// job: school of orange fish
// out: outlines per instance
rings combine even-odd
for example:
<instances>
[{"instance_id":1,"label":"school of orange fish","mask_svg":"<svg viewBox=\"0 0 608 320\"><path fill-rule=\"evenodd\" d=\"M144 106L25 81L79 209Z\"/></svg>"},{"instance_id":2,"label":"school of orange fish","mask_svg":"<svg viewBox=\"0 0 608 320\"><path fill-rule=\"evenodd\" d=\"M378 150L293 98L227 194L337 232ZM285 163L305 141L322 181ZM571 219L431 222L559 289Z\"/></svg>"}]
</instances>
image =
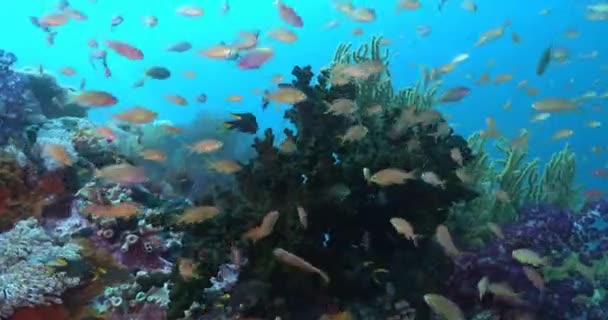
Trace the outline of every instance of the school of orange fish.
<instances>
[{"instance_id":1,"label":"school of orange fish","mask_svg":"<svg viewBox=\"0 0 608 320\"><path fill-rule=\"evenodd\" d=\"M231 44L223 43L195 51L201 56L216 60L235 61L240 69L259 69L276 54L271 47L258 47L259 34L243 30L239 35L239 41ZM575 98L554 96L537 99L531 106L533 114L530 120L531 124L549 120L555 113L582 112L581 105L593 99L608 99L608 92L589 91ZM47 41L51 46L62 25L88 20L88 15L60 0L56 11L30 18L34 24L47 33ZM409 172L394 168L387 168L372 174L367 168L363 168L363 176L368 182L383 186L402 184L419 177L422 181L439 188L444 188L445 182L433 172ZM269 29L267 37L290 44L299 40L295 30L304 26L304 21L295 8L279 0L273 2L279 19L286 25ZM331 85L341 85L354 81L364 80L383 71L384 66L379 61L369 61L356 64L332 65ZM327 3L346 18L363 24L352 30L352 35L364 35L364 24L378 20L374 8L354 5L351 1L334 1ZM141 168L126 164L119 164L97 169L96 176L113 182L134 184L145 182L147 178ZM88 89L83 78L80 90L70 98L85 108L106 108L118 104L118 98L108 91ZM256 89L254 93L271 102L290 105L306 100L306 94L293 87L281 86L271 92ZM565 64L573 62L567 49L549 46L539 56L536 73L540 78L554 64ZM449 319L464 319L464 315L457 305L439 294L427 294L423 298L434 311ZM141 106L135 106L113 116L116 120L136 125L149 124L157 118L158 112ZM134 202L108 206L90 205L85 209L85 213L103 216L126 217L136 214L140 208ZM331 281L326 273L299 257L279 247L272 252L278 260L307 272L318 274L325 282ZM452 72L463 62L470 58L470 53L461 53L446 64L425 69L424 82L441 82L441 77ZM271 234L280 215L277 210L267 214L258 226L245 233L244 237L255 242ZM221 210L211 205L191 208L178 218L178 223L197 223L217 216ZM144 52L125 41L107 40L104 47L127 59L134 60L144 59ZM447 227L441 225L436 228L436 238L448 257L455 258L463 254L454 244ZM488 71L476 77L469 73L464 77L480 87L490 82L499 85L516 81L514 74L499 74L492 77ZM511 26L510 20L506 21L496 27L481 33L473 48L482 46L502 38ZM490 283L486 277L478 283L480 299L488 292L498 295L517 298L513 290L504 284ZM159 66L147 69L140 79L134 79L133 88L143 87L147 81L168 79L172 74L168 69ZM348 116L356 111L356 102L346 99L338 99L327 103L327 113L339 116ZM95 39L89 39L88 44L92 51L90 58L92 62L101 61L106 78L113 76L106 52ZM223 141L207 138L187 146L189 152L199 154L214 153L223 147ZM417 245L418 234L407 220L395 217L389 220L396 232ZM393 130L401 130L410 123L430 121L438 115L431 111L422 114L404 113ZM586 6L585 18L590 21L608 21L608 2ZM210 161L207 168L226 174L237 173L242 167L238 162L228 159ZM538 266L547 262L532 251L523 249L512 252L513 257L524 265ZM471 91L464 86L447 90L437 99L437 103L458 102ZM343 144L364 139L369 131L364 126L354 125L339 138ZM176 14L191 18L202 18L208 13L200 5L181 5L174 10ZM74 163L61 145L47 145L45 152L67 167ZM396 0L396 14L423 9L427 4L417 0ZM502 136L495 119L487 116L483 135L489 138ZM531 85L527 79L520 79L515 87L526 95L534 97L540 94L539 89ZM161 150L146 149L140 153L144 160L163 162L168 158ZM179 263L180 274L185 278L196 277L192 260L182 259ZM279 152L287 154L297 152L294 137L288 136L279 144ZM511 142L514 146L526 147L531 129L523 128ZM166 100L178 106L188 106L190 101L182 95L172 93L164 96ZM544 288L542 277L532 268L525 268L526 276L540 289ZM576 133L572 128L561 128L550 136L551 140L565 139ZM183 52L191 50L192 45L184 40L167 47L168 51ZM473 0L463 0L459 8L473 13L483 10ZM96 133L110 141L118 138L108 126L98 126ZM415 33L422 38L430 36L433 29L428 25L418 25ZM141 22L152 29L160 22L156 16L142 16ZM308 224L306 210L298 205L297 210L301 226L306 228ZM58 71L67 78L78 74L74 68L66 66ZM163 129L170 134L180 134L184 130L175 126L163 124ZM110 28L118 28L124 21L122 16L114 16L109 22ZM579 38L580 32L571 28L564 31L563 36L568 39ZM516 31L512 30L510 40L515 46L525 41ZM462 165L462 152L455 148L450 151L452 159ZM235 93L226 97L226 102L239 103L245 98ZM222 1L220 15L228 14L230 9L229 1ZM588 120L585 126L598 129L603 124L598 120ZM580 55L577 59L593 59L599 56L598 51ZM510 196L500 189L496 195L498 200L508 202ZM327 22L325 29L337 28L340 24L339 18ZM608 177L608 169L598 169L592 173L597 176ZM496 224L488 227L499 238L503 233ZM601 153L606 146L597 145L592 148L593 153ZM449 128L439 127L437 135L449 134ZM195 71L187 71L182 75L191 79L196 77ZM552 13L551 7L538 12L541 17ZM283 77L277 74L271 80L276 84L281 83ZM382 112L382 105L367 109L375 113ZM456 174L465 182L468 178L463 170ZM509 99L502 107L508 111L513 107ZM207 101L204 94L195 99L200 103ZM382 45L390 45L392 40L385 38ZM487 67L491 68L496 62L489 60ZM601 107L592 107L591 112L600 111ZM447 1L439 1L440 10ZM416 140L407 145L416 147Z\"/></svg>"}]
</instances>

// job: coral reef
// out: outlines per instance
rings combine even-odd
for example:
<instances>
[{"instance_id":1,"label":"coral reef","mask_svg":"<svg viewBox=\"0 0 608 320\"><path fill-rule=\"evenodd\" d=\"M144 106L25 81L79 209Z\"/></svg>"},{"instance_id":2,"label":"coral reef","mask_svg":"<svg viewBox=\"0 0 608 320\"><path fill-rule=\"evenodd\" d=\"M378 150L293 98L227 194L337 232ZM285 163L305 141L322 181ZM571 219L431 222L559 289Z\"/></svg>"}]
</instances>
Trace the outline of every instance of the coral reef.
<instances>
[{"instance_id":1,"label":"coral reef","mask_svg":"<svg viewBox=\"0 0 608 320\"><path fill-rule=\"evenodd\" d=\"M33 219L19 221L10 231L0 234L0 293L0 317L4 318L10 316L16 308L62 303L61 296L65 289L79 285L80 280L77 274L71 274L68 270L64 271L57 269L50 272L47 267L52 265L59 258L70 260L76 260L80 259L78 246L71 243L55 244L52 238L48 236L43 228Z\"/></svg>"},{"instance_id":2,"label":"coral reef","mask_svg":"<svg viewBox=\"0 0 608 320\"><path fill-rule=\"evenodd\" d=\"M203 252L205 258L197 258L200 279L209 279L230 254L229 245L236 241L250 261L242 268L237 285L251 281L272 285L269 299L258 299L256 304L237 312L245 316L297 318L294 311L306 309L309 320L324 313L326 305L345 306L350 302L371 300L375 293L382 292L387 281L395 283L394 301L405 299L416 309L421 303L421 297L414 293L423 288L438 287L440 280L427 272L429 266L438 271L448 266L437 262L440 253L429 240L422 240L418 249L396 234L389 222L390 217L403 217L428 239L437 225L445 220L451 203L475 197L458 180L454 172L458 165L450 158L450 149L457 148L462 151L466 164L470 153L465 140L454 134L438 112L424 107L397 104L391 95L375 93L370 95L369 90L380 90L386 83L377 77L371 77L359 83L329 85L331 70L321 71L317 85L310 84L314 76L310 67L295 67L292 72L295 78L290 85L306 94L307 99L294 105L284 114L295 125L296 132L287 131L286 135L294 140L297 151L289 153L280 152L273 130L267 129L262 137L254 140L255 157L236 174L237 189L222 189L197 203L215 205L225 212L209 221L184 227L188 234L198 236L184 239L184 255L195 257ZM418 178L404 184L384 187L368 183L362 172L365 167L373 172L390 167L412 170L421 169L434 173L444 181L445 188L431 185ZM311 281L309 274L296 272L276 262L271 253L276 246L295 253L329 274L331 281L326 287L321 281ZM193 297L203 306L203 312L217 312L188 293L202 282L196 280L186 283L179 279L173 279L175 283L169 316L181 316L192 304ZM277 209L281 213L272 235L253 244L241 240L243 234L257 225L264 214ZM337 99L355 100L356 108L351 117L326 113L326 104ZM340 137L355 123L365 126L369 132L365 138L346 143ZM395 135L390 134L402 113L411 113L418 121L406 125ZM303 228L298 219L296 204L307 210L308 228ZM381 104L383 108L379 114L369 115L366 103ZM372 54L358 60L373 61L378 58L376 49L371 49ZM274 298L282 301L279 305L270 303Z\"/></svg>"},{"instance_id":3,"label":"coral reef","mask_svg":"<svg viewBox=\"0 0 608 320\"><path fill-rule=\"evenodd\" d=\"M608 278L605 249L608 244L608 237L603 235L608 215L608 202L604 201L588 202L579 214L553 205L532 205L524 207L519 213L517 222L506 226L502 230L504 236L491 241L479 251L462 257L455 267L448 290L461 305L469 310L488 309L497 314L503 313L510 309L520 309L533 314L540 319L604 319L608 314L608 302L604 297L604 288ZM532 250L545 260L542 265L526 267L535 269L544 278L543 285L529 278L524 270L525 264L517 261L512 255L513 250L523 248ZM508 283L517 296L507 299L499 294L489 294L480 301L477 283L485 276L493 283Z\"/></svg>"},{"instance_id":4,"label":"coral reef","mask_svg":"<svg viewBox=\"0 0 608 320\"><path fill-rule=\"evenodd\" d=\"M20 136L25 125L28 114L28 108L26 108L27 78L13 70L12 66L17 60L15 55L0 49L0 145L6 143L8 138Z\"/></svg>"},{"instance_id":5,"label":"coral reef","mask_svg":"<svg viewBox=\"0 0 608 320\"><path fill-rule=\"evenodd\" d=\"M567 145L562 151L555 154L545 166L542 175L539 170L540 162L538 158L527 161L527 149L513 145L501 137L494 145L502 156L492 161L486 147L488 138L478 131L469 137L468 142L473 151L474 157L464 169L464 184L478 193L478 197L472 200L455 204L450 211L449 224L454 233L459 234L462 240L470 246L476 247L481 246L491 233L487 227L488 223L496 223L500 224L514 222L517 217L518 209L527 204L536 203L552 204L565 208L579 209L581 203L579 187L575 186L574 180L576 167L574 154Z\"/></svg>"}]
</instances>

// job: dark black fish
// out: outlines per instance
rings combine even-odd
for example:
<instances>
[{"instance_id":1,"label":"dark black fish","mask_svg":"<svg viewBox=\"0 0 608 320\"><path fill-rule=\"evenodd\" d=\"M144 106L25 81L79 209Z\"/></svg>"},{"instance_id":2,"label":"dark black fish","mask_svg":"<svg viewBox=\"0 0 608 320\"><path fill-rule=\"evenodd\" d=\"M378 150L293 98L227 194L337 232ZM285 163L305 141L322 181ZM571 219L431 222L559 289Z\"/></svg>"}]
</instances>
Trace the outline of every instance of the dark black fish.
<instances>
[{"instance_id":1,"label":"dark black fish","mask_svg":"<svg viewBox=\"0 0 608 320\"><path fill-rule=\"evenodd\" d=\"M536 70L536 74L540 76L541 75L543 75L546 70L551 59L552 53L552 49L550 46L544 50L542 55L538 62Z\"/></svg>"},{"instance_id":2,"label":"dark black fish","mask_svg":"<svg viewBox=\"0 0 608 320\"><path fill-rule=\"evenodd\" d=\"M256 118L252 113L231 113L232 117L236 120L226 121L225 120L224 124L228 129L233 130L237 130L241 132L246 133L254 134L258 131L258 126Z\"/></svg>"}]
</instances>

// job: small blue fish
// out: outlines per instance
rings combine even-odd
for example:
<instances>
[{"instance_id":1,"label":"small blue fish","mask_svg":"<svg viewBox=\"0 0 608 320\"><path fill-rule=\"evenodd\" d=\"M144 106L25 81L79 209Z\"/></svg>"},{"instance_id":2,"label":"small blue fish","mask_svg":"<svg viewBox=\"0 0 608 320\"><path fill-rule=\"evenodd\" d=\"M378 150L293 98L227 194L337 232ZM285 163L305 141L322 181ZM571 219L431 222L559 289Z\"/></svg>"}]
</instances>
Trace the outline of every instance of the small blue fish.
<instances>
[{"instance_id":1,"label":"small blue fish","mask_svg":"<svg viewBox=\"0 0 608 320\"><path fill-rule=\"evenodd\" d=\"M175 52L179 52L179 53L188 51L189 50L193 47L192 46L189 42L185 41L181 41L167 47L167 51Z\"/></svg>"},{"instance_id":2,"label":"small blue fish","mask_svg":"<svg viewBox=\"0 0 608 320\"><path fill-rule=\"evenodd\" d=\"M444 6L447 2L447 0L440 0L438 6L438 10L441 11L442 11L442 10Z\"/></svg>"}]
</instances>

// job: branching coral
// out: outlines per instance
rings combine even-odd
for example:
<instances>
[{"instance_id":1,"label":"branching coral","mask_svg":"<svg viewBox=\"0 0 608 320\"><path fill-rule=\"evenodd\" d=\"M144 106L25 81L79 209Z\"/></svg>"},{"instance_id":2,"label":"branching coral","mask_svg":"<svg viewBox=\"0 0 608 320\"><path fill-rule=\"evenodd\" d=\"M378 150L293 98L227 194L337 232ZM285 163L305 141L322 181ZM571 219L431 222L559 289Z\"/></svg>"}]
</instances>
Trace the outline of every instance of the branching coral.
<instances>
[{"instance_id":1,"label":"branching coral","mask_svg":"<svg viewBox=\"0 0 608 320\"><path fill-rule=\"evenodd\" d=\"M79 246L69 243L61 245L54 244L53 239L47 235L34 219L19 221L12 230L0 234L0 317L9 317L15 308L62 303L61 294L68 288L79 285L79 278L64 272L50 272L44 267L61 257L70 260L79 260Z\"/></svg>"}]
</instances>

